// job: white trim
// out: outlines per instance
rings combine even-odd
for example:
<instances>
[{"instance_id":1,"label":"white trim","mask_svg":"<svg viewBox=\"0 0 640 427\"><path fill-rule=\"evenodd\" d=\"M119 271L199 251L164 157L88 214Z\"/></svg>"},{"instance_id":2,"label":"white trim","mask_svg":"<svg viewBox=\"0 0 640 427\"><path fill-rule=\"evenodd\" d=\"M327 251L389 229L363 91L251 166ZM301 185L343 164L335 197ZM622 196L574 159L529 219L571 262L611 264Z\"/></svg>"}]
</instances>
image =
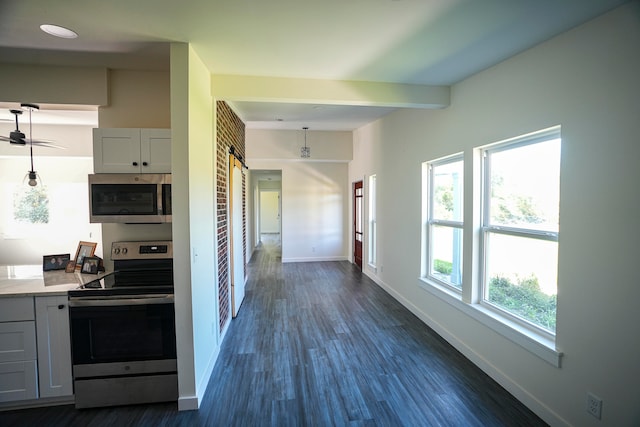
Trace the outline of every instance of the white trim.
<instances>
[{"instance_id":1,"label":"white trim","mask_svg":"<svg viewBox=\"0 0 640 427\"><path fill-rule=\"evenodd\" d=\"M350 261L349 256L332 256L330 257L299 257L283 258L282 261L283 263L306 262L333 261Z\"/></svg>"},{"instance_id":2,"label":"white trim","mask_svg":"<svg viewBox=\"0 0 640 427\"><path fill-rule=\"evenodd\" d=\"M199 409L199 401L197 396L190 396L188 397L179 397L178 402L178 411L182 411L197 410Z\"/></svg>"}]
</instances>

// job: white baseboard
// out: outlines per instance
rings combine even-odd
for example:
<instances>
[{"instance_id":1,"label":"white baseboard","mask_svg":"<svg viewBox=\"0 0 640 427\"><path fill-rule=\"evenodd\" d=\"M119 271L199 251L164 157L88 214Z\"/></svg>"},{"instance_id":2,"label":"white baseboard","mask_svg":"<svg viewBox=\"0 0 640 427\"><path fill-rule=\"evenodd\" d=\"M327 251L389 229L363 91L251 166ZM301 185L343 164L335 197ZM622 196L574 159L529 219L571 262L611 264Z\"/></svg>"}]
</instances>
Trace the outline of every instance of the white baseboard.
<instances>
[{"instance_id":1,"label":"white baseboard","mask_svg":"<svg viewBox=\"0 0 640 427\"><path fill-rule=\"evenodd\" d=\"M293 257L283 258L282 261L283 263L304 262L310 262L333 261L346 261L349 259L344 256L330 256L328 257Z\"/></svg>"},{"instance_id":2,"label":"white baseboard","mask_svg":"<svg viewBox=\"0 0 640 427\"><path fill-rule=\"evenodd\" d=\"M190 396L188 397L179 397L178 402L178 411L182 411L197 410L199 409L199 400L197 396Z\"/></svg>"}]
</instances>

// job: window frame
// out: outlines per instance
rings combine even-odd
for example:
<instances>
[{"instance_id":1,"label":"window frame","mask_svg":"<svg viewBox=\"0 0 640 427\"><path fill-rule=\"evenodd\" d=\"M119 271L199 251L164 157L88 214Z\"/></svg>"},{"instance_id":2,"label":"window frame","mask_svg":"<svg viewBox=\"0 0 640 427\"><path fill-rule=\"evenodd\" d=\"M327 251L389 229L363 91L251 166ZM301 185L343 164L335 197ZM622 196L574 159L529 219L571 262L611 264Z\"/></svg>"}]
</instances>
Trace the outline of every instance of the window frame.
<instances>
[{"instance_id":1,"label":"window frame","mask_svg":"<svg viewBox=\"0 0 640 427\"><path fill-rule=\"evenodd\" d=\"M460 285L459 287L440 278L432 274L433 257L434 251L433 247L434 227L446 227L455 230L460 230L462 242L464 234L464 210L460 221L451 220L435 219L434 214L435 203L434 170L436 167L459 162L462 164L463 176L460 182L461 193L461 198L464 208L464 170L465 164L464 153L460 152L449 156L429 161L423 163L423 189L426 183L427 191L426 202L423 206L423 225L424 229L423 246L423 254L422 256L423 264L421 277L429 283L434 284L454 294L461 298L464 282L463 269L464 257L462 246L460 248Z\"/></svg>"},{"instance_id":2,"label":"window frame","mask_svg":"<svg viewBox=\"0 0 640 427\"><path fill-rule=\"evenodd\" d=\"M377 200L377 175L375 174L369 175L368 184L369 189L368 194L369 197L368 202L368 222L369 234L367 256L367 264L375 271L377 271L377 206L376 208Z\"/></svg>"},{"instance_id":3,"label":"window frame","mask_svg":"<svg viewBox=\"0 0 640 427\"><path fill-rule=\"evenodd\" d=\"M489 239L492 234L555 242L559 246L559 230L542 230L516 226L494 225L490 224L491 213L491 155L497 153L516 149L556 139L561 139L561 128L557 126L552 128L517 137L481 148L482 163L481 168L481 197L480 204L481 210L480 237L479 250L480 254L480 277L478 285L478 304L483 308L491 312L498 320L503 319L509 324L515 324L546 340L555 342L556 333L546 329L521 316L510 312L488 300L489 285L488 268Z\"/></svg>"}]
</instances>

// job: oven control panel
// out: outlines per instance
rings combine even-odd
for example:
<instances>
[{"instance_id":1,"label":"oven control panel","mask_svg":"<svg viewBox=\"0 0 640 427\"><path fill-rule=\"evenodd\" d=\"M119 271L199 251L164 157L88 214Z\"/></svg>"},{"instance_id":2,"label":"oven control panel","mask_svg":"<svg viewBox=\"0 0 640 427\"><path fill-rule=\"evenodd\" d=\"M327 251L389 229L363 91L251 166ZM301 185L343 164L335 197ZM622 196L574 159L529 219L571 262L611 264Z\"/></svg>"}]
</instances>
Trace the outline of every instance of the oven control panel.
<instances>
[{"instance_id":1,"label":"oven control panel","mask_svg":"<svg viewBox=\"0 0 640 427\"><path fill-rule=\"evenodd\" d=\"M111 250L111 260L153 259L167 259L173 257L172 241L135 241L133 242L113 242Z\"/></svg>"}]
</instances>

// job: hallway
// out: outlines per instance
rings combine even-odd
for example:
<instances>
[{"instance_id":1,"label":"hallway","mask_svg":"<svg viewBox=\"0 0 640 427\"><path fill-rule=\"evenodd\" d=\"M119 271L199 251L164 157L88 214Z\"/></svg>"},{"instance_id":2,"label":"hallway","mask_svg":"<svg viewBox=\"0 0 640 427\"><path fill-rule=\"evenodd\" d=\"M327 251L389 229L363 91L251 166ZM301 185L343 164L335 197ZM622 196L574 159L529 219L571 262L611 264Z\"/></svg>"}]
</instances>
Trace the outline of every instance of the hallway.
<instances>
[{"instance_id":1,"label":"hallway","mask_svg":"<svg viewBox=\"0 0 640 427\"><path fill-rule=\"evenodd\" d=\"M76 411L72 406L45 408L0 413L0 426L34 425L151 426L513 426L545 426L543 422L348 262L280 263L280 247L265 239L250 261L245 300L227 334L199 411L176 412L176 403Z\"/></svg>"}]
</instances>

